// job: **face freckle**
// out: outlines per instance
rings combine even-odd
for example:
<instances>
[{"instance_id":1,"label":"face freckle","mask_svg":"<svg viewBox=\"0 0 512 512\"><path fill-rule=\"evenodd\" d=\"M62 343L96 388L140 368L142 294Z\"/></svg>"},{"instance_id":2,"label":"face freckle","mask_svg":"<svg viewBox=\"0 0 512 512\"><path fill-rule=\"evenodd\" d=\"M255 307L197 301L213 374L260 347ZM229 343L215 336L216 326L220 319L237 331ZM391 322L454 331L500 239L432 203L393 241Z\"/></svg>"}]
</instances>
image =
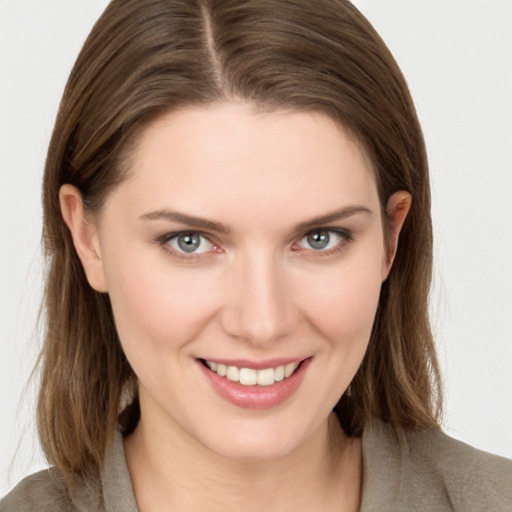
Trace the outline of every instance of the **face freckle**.
<instances>
[{"instance_id":1,"label":"face freckle","mask_svg":"<svg viewBox=\"0 0 512 512\"><path fill-rule=\"evenodd\" d=\"M375 314L386 261L377 188L370 162L346 133L325 115L305 112L281 111L262 113L245 104L222 104L201 108L190 108L165 115L146 128L133 155L131 175L108 196L98 227L101 256L120 340L129 361L139 380L143 423L174 433L225 457L253 459L279 457L300 447L327 423L327 417L359 367L367 346ZM204 360L235 367L248 366L247 378L252 379L262 369L305 361L291 377L259 389L259 397L250 395L254 388L229 380L205 367Z\"/></svg>"}]
</instances>

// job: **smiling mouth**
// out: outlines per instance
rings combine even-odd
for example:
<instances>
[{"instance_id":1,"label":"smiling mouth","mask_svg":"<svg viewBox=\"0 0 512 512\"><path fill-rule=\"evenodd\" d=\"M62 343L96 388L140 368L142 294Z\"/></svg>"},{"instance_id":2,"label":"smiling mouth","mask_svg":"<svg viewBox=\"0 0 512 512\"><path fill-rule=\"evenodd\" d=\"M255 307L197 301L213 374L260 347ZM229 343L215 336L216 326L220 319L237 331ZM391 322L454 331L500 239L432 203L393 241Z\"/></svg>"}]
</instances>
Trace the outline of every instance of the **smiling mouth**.
<instances>
[{"instance_id":1,"label":"smiling mouth","mask_svg":"<svg viewBox=\"0 0 512 512\"><path fill-rule=\"evenodd\" d=\"M256 370L256 369L226 365L207 360L202 360L203 364L214 373L230 381L239 383L245 386L271 386L277 382L285 380L295 372L302 362L295 362L284 365Z\"/></svg>"}]
</instances>

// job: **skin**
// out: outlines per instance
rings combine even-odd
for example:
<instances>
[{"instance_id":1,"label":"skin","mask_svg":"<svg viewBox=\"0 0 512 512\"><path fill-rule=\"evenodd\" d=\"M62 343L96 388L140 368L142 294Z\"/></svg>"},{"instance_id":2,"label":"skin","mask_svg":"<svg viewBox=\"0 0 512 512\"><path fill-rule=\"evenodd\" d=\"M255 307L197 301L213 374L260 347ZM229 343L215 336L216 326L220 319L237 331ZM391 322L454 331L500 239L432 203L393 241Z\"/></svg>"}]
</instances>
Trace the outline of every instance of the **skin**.
<instances>
[{"instance_id":1,"label":"skin","mask_svg":"<svg viewBox=\"0 0 512 512\"><path fill-rule=\"evenodd\" d=\"M146 128L132 157L130 174L108 197L102 211L94 217L84 213L79 192L68 184L62 187L60 196L62 211L92 288L109 293L122 346L139 380L142 417L136 430L125 442L128 463L140 511L171 510L285 510L284 503L292 510L358 510L362 477L360 440L346 439L331 411L355 374L366 351L381 286L391 267L401 227L412 200L407 192L396 192L388 201L383 219L371 163L355 142L339 126L322 114L290 111L260 112L245 103L225 103L166 114ZM260 361L278 357L311 358L303 380L294 394L278 406L256 410L236 406L219 396L205 377L197 359L244 359ZM200 233L203 237L198 253L184 253L171 235L181 231ZM162 216L163 211L183 214L223 225L201 227ZM331 241L326 249L312 248L306 235L327 229ZM315 219L342 210L345 216L321 222ZM383 223L388 225L388 246L384 244Z\"/></svg>"}]
</instances>

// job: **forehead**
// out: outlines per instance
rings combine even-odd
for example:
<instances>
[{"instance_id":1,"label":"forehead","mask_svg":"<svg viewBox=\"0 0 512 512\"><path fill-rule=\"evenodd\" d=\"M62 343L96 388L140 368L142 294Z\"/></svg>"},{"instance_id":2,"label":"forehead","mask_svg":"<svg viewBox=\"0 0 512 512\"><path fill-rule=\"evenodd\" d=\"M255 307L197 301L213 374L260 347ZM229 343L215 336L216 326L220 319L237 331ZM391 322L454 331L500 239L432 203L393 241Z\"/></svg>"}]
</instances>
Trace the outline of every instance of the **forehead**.
<instances>
[{"instance_id":1,"label":"forehead","mask_svg":"<svg viewBox=\"0 0 512 512\"><path fill-rule=\"evenodd\" d=\"M303 217L358 203L378 203L374 173L369 160L356 142L338 125L324 114L310 112L282 111L262 112L246 104L227 103L204 107L190 107L164 115L149 125L141 134L130 162L129 177L113 194L123 194L134 208L142 210L171 208L208 216L237 215L247 210L249 214L270 216L300 210Z\"/></svg>"}]
</instances>

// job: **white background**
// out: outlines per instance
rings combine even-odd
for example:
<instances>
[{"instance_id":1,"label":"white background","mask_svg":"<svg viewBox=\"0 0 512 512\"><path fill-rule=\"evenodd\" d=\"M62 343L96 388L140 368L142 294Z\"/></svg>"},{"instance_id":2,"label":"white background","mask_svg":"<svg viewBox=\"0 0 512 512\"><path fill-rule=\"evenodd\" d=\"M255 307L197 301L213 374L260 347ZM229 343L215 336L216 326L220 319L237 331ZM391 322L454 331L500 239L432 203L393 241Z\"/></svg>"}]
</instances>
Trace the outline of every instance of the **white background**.
<instances>
[{"instance_id":1,"label":"white background","mask_svg":"<svg viewBox=\"0 0 512 512\"><path fill-rule=\"evenodd\" d=\"M454 436L482 449L512 458L512 0L361 0L356 3L388 43L408 79L424 129L431 165L436 246L436 276L432 302L432 314L445 377L446 395L445 430ZM45 465L38 449L33 417L35 396L33 386L24 389L40 343L35 326L41 287L40 233L41 229L40 184L45 154L58 104L68 73L85 37L106 4L106 0L0 0L0 402L0 496L6 493L21 477Z\"/></svg>"}]
</instances>

